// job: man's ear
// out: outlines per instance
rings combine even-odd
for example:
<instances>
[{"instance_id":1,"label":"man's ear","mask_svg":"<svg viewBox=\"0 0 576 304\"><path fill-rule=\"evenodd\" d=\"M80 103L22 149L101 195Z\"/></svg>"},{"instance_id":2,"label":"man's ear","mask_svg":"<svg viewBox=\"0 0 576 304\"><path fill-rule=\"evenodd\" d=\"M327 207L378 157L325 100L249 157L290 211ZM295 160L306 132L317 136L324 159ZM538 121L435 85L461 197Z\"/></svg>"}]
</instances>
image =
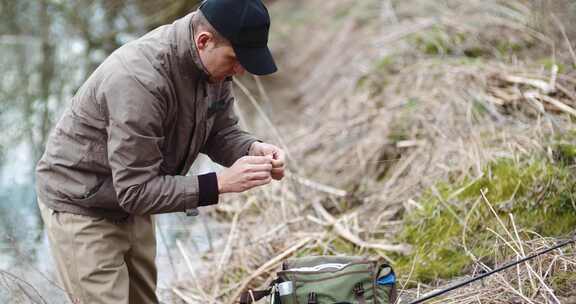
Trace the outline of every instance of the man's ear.
<instances>
[{"instance_id":1,"label":"man's ear","mask_svg":"<svg viewBox=\"0 0 576 304\"><path fill-rule=\"evenodd\" d=\"M197 36L195 41L198 49L203 50L207 47L208 43L213 39L213 37L212 33L205 31L201 31Z\"/></svg>"}]
</instances>

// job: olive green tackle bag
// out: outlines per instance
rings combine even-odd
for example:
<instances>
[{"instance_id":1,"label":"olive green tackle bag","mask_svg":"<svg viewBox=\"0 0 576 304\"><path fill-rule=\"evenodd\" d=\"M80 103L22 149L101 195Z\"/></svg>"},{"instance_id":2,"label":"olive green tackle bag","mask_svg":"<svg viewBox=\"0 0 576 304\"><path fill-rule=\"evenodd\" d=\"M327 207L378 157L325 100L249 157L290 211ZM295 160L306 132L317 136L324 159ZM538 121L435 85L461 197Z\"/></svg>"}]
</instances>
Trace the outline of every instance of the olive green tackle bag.
<instances>
[{"instance_id":1,"label":"olive green tackle bag","mask_svg":"<svg viewBox=\"0 0 576 304\"><path fill-rule=\"evenodd\" d=\"M359 257L311 256L291 259L283 263L282 270L277 273L277 278L267 290L255 291L248 291L242 294L240 304L249 304L269 295L270 303L277 304L394 304L396 299L396 278L393 268L380 259L371 259Z\"/></svg>"}]
</instances>

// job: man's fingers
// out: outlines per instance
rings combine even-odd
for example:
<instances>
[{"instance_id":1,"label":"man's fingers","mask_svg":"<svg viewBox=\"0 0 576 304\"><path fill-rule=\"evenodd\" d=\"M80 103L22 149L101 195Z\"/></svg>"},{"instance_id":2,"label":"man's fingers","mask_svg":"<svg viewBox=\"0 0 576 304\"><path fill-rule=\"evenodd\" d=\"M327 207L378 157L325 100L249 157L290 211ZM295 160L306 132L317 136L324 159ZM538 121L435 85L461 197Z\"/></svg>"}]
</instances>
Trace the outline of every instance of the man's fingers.
<instances>
[{"instance_id":1,"label":"man's fingers","mask_svg":"<svg viewBox=\"0 0 576 304\"><path fill-rule=\"evenodd\" d=\"M274 168L271 170L271 174L284 174L284 170L285 172L284 168Z\"/></svg>"},{"instance_id":2,"label":"man's fingers","mask_svg":"<svg viewBox=\"0 0 576 304\"><path fill-rule=\"evenodd\" d=\"M272 163L273 167L276 168L283 167L285 164L285 153L283 150L279 149L277 149L274 153Z\"/></svg>"},{"instance_id":3,"label":"man's fingers","mask_svg":"<svg viewBox=\"0 0 576 304\"><path fill-rule=\"evenodd\" d=\"M282 168L278 168L280 169L272 169L271 173L271 177L276 180L281 180L284 176L284 169Z\"/></svg>"},{"instance_id":4,"label":"man's fingers","mask_svg":"<svg viewBox=\"0 0 576 304\"><path fill-rule=\"evenodd\" d=\"M244 156L243 158L246 163L253 164L262 164L271 163L271 161L270 157L266 156Z\"/></svg>"},{"instance_id":5,"label":"man's fingers","mask_svg":"<svg viewBox=\"0 0 576 304\"><path fill-rule=\"evenodd\" d=\"M259 186L261 186L270 183L272 179L269 175L266 179L255 180L251 180L249 183L249 187L252 188Z\"/></svg>"},{"instance_id":6,"label":"man's fingers","mask_svg":"<svg viewBox=\"0 0 576 304\"><path fill-rule=\"evenodd\" d=\"M256 172L251 174L249 178L251 180L263 180L269 178L270 178L271 174L270 171L266 171L268 172Z\"/></svg>"},{"instance_id":7,"label":"man's fingers","mask_svg":"<svg viewBox=\"0 0 576 304\"><path fill-rule=\"evenodd\" d=\"M277 149L274 151L270 151L264 154L266 155L254 156L254 155L242 157L234 167L238 178L237 182L239 187L237 191L241 192L256 187L268 184L273 180L271 179L279 180L284 177L284 170L285 163L284 151Z\"/></svg>"},{"instance_id":8,"label":"man's fingers","mask_svg":"<svg viewBox=\"0 0 576 304\"><path fill-rule=\"evenodd\" d=\"M268 163L266 164L252 164L248 165L247 170L249 172L260 172L262 171L269 172L271 171L273 167L272 164Z\"/></svg>"},{"instance_id":9,"label":"man's fingers","mask_svg":"<svg viewBox=\"0 0 576 304\"><path fill-rule=\"evenodd\" d=\"M273 159L272 162L272 167L275 168L279 168L284 166L284 161L282 160Z\"/></svg>"},{"instance_id":10,"label":"man's fingers","mask_svg":"<svg viewBox=\"0 0 576 304\"><path fill-rule=\"evenodd\" d=\"M286 157L285 154L284 150L280 149L277 149L274 153L274 159L279 160L283 162L284 162Z\"/></svg>"}]
</instances>

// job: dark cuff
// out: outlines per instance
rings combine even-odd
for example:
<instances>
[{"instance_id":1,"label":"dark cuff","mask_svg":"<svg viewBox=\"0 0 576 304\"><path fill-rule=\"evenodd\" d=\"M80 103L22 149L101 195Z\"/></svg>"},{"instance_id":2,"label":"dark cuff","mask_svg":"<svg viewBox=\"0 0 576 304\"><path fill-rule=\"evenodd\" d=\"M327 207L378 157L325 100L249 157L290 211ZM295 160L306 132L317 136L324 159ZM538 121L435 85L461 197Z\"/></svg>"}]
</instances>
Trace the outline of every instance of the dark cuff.
<instances>
[{"instance_id":1,"label":"dark cuff","mask_svg":"<svg viewBox=\"0 0 576 304\"><path fill-rule=\"evenodd\" d=\"M199 201L198 206L204 206L213 205L218 203L219 196L217 176L215 172L206 174L198 176L199 188Z\"/></svg>"}]
</instances>

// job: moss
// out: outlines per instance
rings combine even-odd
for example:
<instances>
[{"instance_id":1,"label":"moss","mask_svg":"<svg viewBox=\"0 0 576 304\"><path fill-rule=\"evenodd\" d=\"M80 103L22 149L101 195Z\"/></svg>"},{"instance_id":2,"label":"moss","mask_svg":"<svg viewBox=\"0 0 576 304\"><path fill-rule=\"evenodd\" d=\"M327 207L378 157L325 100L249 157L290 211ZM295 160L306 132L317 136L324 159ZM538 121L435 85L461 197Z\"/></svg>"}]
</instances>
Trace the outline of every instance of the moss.
<instances>
[{"instance_id":1,"label":"moss","mask_svg":"<svg viewBox=\"0 0 576 304\"><path fill-rule=\"evenodd\" d=\"M333 240L328 245L334 252L338 252L347 253L352 255L356 255L358 251L358 247L353 244L350 242L341 238L336 238Z\"/></svg>"},{"instance_id":2,"label":"moss","mask_svg":"<svg viewBox=\"0 0 576 304\"><path fill-rule=\"evenodd\" d=\"M404 130L394 129L393 131L392 129L388 135L388 139L393 143L396 143L401 141L406 140L409 138L408 135Z\"/></svg>"},{"instance_id":3,"label":"moss","mask_svg":"<svg viewBox=\"0 0 576 304\"><path fill-rule=\"evenodd\" d=\"M557 62L552 58L548 58L549 57L539 60L539 63L547 70L551 71L553 67L555 64L558 68L558 73L562 74L563 73L566 71L566 65Z\"/></svg>"},{"instance_id":4,"label":"moss","mask_svg":"<svg viewBox=\"0 0 576 304\"><path fill-rule=\"evenodd\" d=\"M555 160L561 163L566 166L570 165L574 165L576 162L576 145L574 145L563 143L559 143L557 144L556 144L553 150L553 156Z\"/></svg>"},{"instance_id":5,"label":"moss","mask_svg":"<svg viewBox=\"0 0 576 304\"><path fill-rule=\"evenodd\" d=\"M501 36L495 36L487 33L481 33L472 35L468 32L463 32L448 26L435 26L428 30L409 35L407 41L412 44L416 50L427 55L444 57L448 55L457 57L474 59L479 58L489 58L494 57L509 58L513 58L532 48L537 45L533 38L525 37L521 37L515 36L511 37Z\"/></svg>"},{"instance_id":6,"label":"moss","mask_svg":"<svg viewBox=\"0 0 576 304\"><path fill-rule=\"evenodd\" d=\"M484 116L485 115L489 113L488 109L486 107L485 103L482 102L476 99L474 99L473 102L473 111L474 117L478 120Z\"/></svg>"},{"instance_id":7,"label":"moss","mask_svg":"<svg viewBox=\"0 0 576 304\"><path fill-rule=\"evenodd\" d=\"M412 254L404 256L394 256L399 273L409 274L413 264L412 280L428 282L443 278L448 278L468 272L473 262L466 249L476 257L485 260L492 260L494 247L499 241L487 227L502 235L506 235L490 208L481 198L481 191L485 193L486 197L502 222L506 224L508 229L512 229L509 214L514 214L515 225L524 239L530 236L522 231L533 231L544 236L561 236L571 232L576 225L576 205L574 201L574 171L564 163L554 164L546 157L533 157L519 160L500 159L488 164L480 178L438 183L432 187L420 197L419 202L422 207L405 215L405 225L399 234L398 241L413 245L415 250ZM558 150L572 157L576 152L573 147L564 147Z\"/></svg>"},{"instance_id":8,"label":"moss","mask_svg":"<svg viewBox=\"0 0 576 304\"><path fill-rule=\"evenodd\" d=\"M512 53L517 53L519 52L527 46L523 45L519 43L506 40L498 40L495 44L496 49L497 49L500 54L504 55Z\"/></svg>"},{"instance_id":9,"label":"moss","mask_svg":"<svg viewBox=\"0 0 576 304\"><path fill-rule=\"evenodd\" d=\"M227 271L225 276L222 277L223 282L226 284L233 284L236 282L242 281L243 279L249 275L249 273L242 267L233 267L231 270Z\"/></svg>"},{"instance_id":10,"label":"moss","mask_svg":"<svg viewBox=\"0 0 576 304\"><path fill-rule=\"evenodd\" d=\"M459 57L472 59L489 57L492 53L491 49L485 45L480 43L465 33L439 27L435 27L430 30L415 34L409 36L408 41L412 43L416 49L427 55L437 56L454 55Z\"/></svg>"},{"instance_id":11,"label":"moss","mask_svg":"<svg viewBox=\"0 0 576 304\"><path fill-rule=\"evenodd\" d=\"M560 272L553 275L551 282L551 286L557 295L561 296L565 296L576 295L576 272Z\"/></svg>"},{"instance_id":12,"label":"moss","mask_svg":"<svg viewBox=\"0 0 576 304\"><path fill-rule=\"evenodd\" d=\"M436 27L432 29L432 30L410 36L409 41L419 50L425 54L430 55L439 55L452 54L453 50L451 46L453 43L451 37L446 34L442 29Z\"/></svg>"},{"instance_id":13,"label":"moss","mask_svg":"<svg viewBox=\"0 0 576 304\"><path fill-rule=\"evenodd\" d=\"M410 110L414 109L419 105L422 103L417 99L415 98L410 98L406 104L404 106L405 108Z\"/></svg>"},{"instance_id":14,"label":"moss","mask_svg":"<svg viewBox=\"0 0 576 304\"><path fill-rule=\"evenodd\" d=\"M370 78L368 75L364 75L357 80L355 89L358 90L362 90L368 87L370 82Z\"/></svg>"},{"instance_id":15,"label":"moss","mask_svg":"<svg viewBox=\"0 0 576 304\"><path fill-rule=\"evenodd\" d=\"M489 51L483 47L479 46L471 46L473 47L469 47L463 50L463 53L466 57L471 58L476 58L483 57L489 55Z\"/></svg>"},{"instance_id":16,"label":"moss","mask_svg":"<svg viewBox=\"0 0 576 304\"><path fill-rule=\"evenodd\" d=\"M478 197L481 190L484 190L489 201L499 203L512 199L517 195L522 195L525 191L527 186L531 184L535 175L540 174L544 169L539 161L530 164L524 168L519 168L519 164L510 159L501 159L489 164L484 173L483 177L466 186L458 196L462 200Z\"/></svg>"},{"instance_id":17,"label":"moss","mask_svg":"<svg viewBox=\"0 0 576 304\"><path fill-rule=\"evenodd\" d=\"M393 143L414 138L415 134L412 134L412 122L410 118L412 112L418 108L422 103L418 98L413 97L408 99L403 105L403 109L393 120L390 125L391 125L390 130L388 134L388 139Z\"/></svg>"},{"instance_id":18,"label":"moss","mask_svg":"<svg viewBox=\"0 0 576 304\"><path fill-rule=\"evenodd\" d=\"M384 57L376 61L375 65L375 69L378 71L385 71L392 66L395 62L395 58L392 56L384 56Z\"/></svg>"}]
</instances>

